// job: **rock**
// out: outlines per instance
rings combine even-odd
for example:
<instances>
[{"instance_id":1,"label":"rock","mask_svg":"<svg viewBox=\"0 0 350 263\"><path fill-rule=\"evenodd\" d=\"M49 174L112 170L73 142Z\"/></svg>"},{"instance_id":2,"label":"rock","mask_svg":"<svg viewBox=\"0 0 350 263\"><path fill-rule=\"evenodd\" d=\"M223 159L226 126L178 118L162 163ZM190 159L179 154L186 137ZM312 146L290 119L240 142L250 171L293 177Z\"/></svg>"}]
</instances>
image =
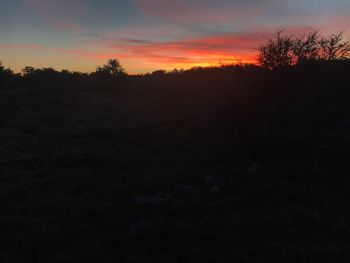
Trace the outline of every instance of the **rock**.
<instances>
[{"instance_id":1,"label":"rock","mask_svg":"<svg viewBox=\"0 0 350 263\"><path fill-rule=\"evenodd\" d=\"M210 188L209 192L213 194L217 194L221 192L221 188L218 186L215 185Z\"/></svg>"},{"instance_id":2,"label":"rock","mask_svg":"<svg viewBox=\"0 0 350 263\"><path fill-rule=\"evenodd\" d=\"M158 194L160 195L142 195L134 197L135 204L136 203L142 205L160 205L165 203L168 202L169 198L166 196L162 194Z\"/></svg>"},{"instance_id":3,"label":"rock","mask_svg":"<svg viewBox=\"0 0 350 263\"><path fill-rule=\"evenodd\" d=\"M222 177L218 176L207 176L206 179L206 183L210 186L214 186L221 187L223 185L223 181L224 181Z\"/></svg>"}]
</instances>

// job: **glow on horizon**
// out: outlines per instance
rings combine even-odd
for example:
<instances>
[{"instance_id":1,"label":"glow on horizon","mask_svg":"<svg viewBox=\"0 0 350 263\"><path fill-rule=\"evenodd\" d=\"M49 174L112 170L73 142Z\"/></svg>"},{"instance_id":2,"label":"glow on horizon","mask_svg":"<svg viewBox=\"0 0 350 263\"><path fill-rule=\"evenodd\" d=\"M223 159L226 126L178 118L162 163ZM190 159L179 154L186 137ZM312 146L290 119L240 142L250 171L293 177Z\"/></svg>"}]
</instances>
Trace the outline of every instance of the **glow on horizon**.
<instances>
[{"instance_id":1,"label":"glow on horizon","mask_svg":"<svg viewBox=\"0 0 350 263\"><path fill-rule=\"evenodd\" d=\"M35 68L53 68L57 70L66 70L83 72L88 73L95 71L97 66L104 65L109 58L118 58L121 62L122 66L126 69L129 74L139 74L146 73L161 69L169 71L175 69L189 69L195 67L209 67L245 63L254 64L257 62L255 53L244 56L238 56L212 53L202 54L199 58L197 53L189 59L161 56L158 57L153 55L134 58L127 58L126 56L110 53L88 53L71 50L56 50L44 47L43 48L27 46L0 46L0 49L13 51L16 50L15 54L11 54L11 63L7 63L6 59L2 61L5 66L11 68L15 73L20 73L25 66L32 66ZM23 63L23 57L26 57L25 63ZM30 49L30 54L25 53ZM159 65L158 67L154 65Z\"/></svg>"}]
</instances>

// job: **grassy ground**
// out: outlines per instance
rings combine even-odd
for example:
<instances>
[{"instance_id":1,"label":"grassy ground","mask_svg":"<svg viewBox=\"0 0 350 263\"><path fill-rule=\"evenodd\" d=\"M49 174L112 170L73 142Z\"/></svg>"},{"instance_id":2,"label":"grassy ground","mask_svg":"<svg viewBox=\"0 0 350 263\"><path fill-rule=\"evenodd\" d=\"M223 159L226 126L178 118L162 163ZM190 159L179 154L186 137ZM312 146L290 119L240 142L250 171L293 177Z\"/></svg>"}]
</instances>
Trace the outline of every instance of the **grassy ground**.
<instances>
[{"instance_id":1,"label":"grassy ground","mask_svg":"<svg viewBox=\"0 0 350 263\"><path fill-rule=\"evenodd\" d=\"M307 88L316 84L303 82L287 83L303 91L280 94L266 83L266 93L269 89L273 96L255 91L255 84L247 80L232 95L230 90L235 84L226 85L229 89L203 84L192 89L176 88L177 82L124 83L123 88L103 89L75 89L69 86L61 91L49 87L33 88L23 84L1 89L0 166L0 262L260 262L347 262L350 255L350 210L348 154L349 138L349 92L341 87L333 91L331 84L320 81L325 86L318 97L312 92L308 93Z\"/></svg>"}]
</instances>

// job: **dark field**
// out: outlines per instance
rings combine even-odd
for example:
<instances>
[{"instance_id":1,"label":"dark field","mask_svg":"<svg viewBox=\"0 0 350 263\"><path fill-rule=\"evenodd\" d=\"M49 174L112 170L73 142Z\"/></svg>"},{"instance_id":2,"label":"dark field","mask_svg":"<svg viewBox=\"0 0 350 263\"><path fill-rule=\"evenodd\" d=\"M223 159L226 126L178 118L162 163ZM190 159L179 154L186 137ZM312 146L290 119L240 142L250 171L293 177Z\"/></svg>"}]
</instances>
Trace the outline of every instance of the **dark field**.
<instances>
[{"instance_id":1,"label":"dark field","mask_svg":"<svg viewBox=\"0 0 350 263\"><path fill-rule=\"evenodd\" d=\"M5 82L0 89L0 262L216 262L348 262L350 257L350 188L349 168L350 114L349 63L337 62L304 66L278 71L266 71L256 67L232 67L147 76L128 76L123 79L103 79L57 76L13 79Z\"/></svg>"}]
</instances>

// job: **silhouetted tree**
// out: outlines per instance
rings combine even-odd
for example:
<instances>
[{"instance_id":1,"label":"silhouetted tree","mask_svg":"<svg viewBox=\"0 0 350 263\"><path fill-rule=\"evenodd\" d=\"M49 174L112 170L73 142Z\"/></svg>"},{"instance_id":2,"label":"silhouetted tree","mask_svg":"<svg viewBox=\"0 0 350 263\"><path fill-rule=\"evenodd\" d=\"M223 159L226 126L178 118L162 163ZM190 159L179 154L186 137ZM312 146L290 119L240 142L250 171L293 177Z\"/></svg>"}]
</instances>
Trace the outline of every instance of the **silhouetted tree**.
<instances>
[{"instance_id":1,"label":"silhouetted tree","mask_svg":"<svg viewBox=\"0 0 350 263\"><path fill-rule=\"evenodd\" d=\"M10 76L11 76L15 75L13 71L9 68L5 68L5 67L0 60L0 72L5 75Z\"/></svg>"},{"instance_id":2,"label":"silhouetted tree","mask_svg":"<svg viewBox=\"0 0 350 263\"><path fill-rule=\"evenodd\" d=\"M283 31L279 30L276 34L275 38L269 39L266 43L261 45L258 49L259 53L258 60L261 66L271 69L279 68L291 65L293 62L293 52L292 54L293 41L292 36L285 35Z\"/></svg>"},{"instance_id":3,"label":"silhouetted tree","mask_svg":"<svg viewBox=\"0 0 350 263\"><path fill-rule=\"evenodd\" d=\"M350 42L346 41L342 32L326 37L320 37L317 31L311 32L305 35L299 36L285 35L283 31L278 31L275 37L260 46L258 50L259 52L258 60L261 66L267 68L272 69L294 65L310 60L342 60L350 58Z\"/></svg>"},{"instance_id":4,"label":"silhouetted tree","mask_svg":"<svg viewBox=\"0 0 350 263\"><path fill-rule=\"evenodd\" d=\"M178 69L176 68L169 72L170 75L178 75L184 73L185 70L183 69Z\"/></svg>"},{"instance_id":5,"label":"silhouetted tree","mask_svg":"<svg viewBox=\"0 0 350 263\"><path fill-rule=\"evenodd\" d=\"M73 73L68 70L64 69L62 71L61 69L61 74L66 75L70 75Z\"/></svg>"},{"instance_id":6,"label":"silhouetted tree","mask_svg":"<svg viewBox=\"0 0 350 263\"><path fill-rule=\"evenodd\" d=\"M124 69L121 65L118 59L109 59L106 65L100 66L102 67L97 67L96 72L98 74L103 74L115 76L125 75L126 73Z\"/></svg>"},{"instance_id":7,"label":"silhouetted tree","mask_svg":"<svg viewBox=\"0 0 350 263\"><path fill-rule=\"evenodd\" d=\"M315 60L318 58L320 49L319 36L317 31L315 31L304 35L300 37L296 37L293 39L293 43L291 49L293 53L294 59L294 63L296 64L307 61L308 60Z\"/></svg>"},{"instance_id":8,"label":"silhouetted tree","mask_svg":"<svg viewBox=\"0 0 350 263\"><path fill-rule=\"evenodd\" d=\"M339 33L331 35L327 37L322 38L320 41L320 57L321 59L330 60L341 60L350 58L350 42L345 40L344 41L344 36L343 32L339 32Z\"/></svg>"},{"instance_id":9,"label":"silhouetted tree","mask_svg":"<svg viewBox=\"0 0 350 263\"><path fill-rule=\"evenodd\" d=\"M0 85L2 83L5 73L5 69L1 61L0 62Z\"/></svg>"},{"instance_id":10,"label":"silhouetted tree","mask_svg":"<svg viewBox=\"0 0 350 263\"><path fill-rule=\"evenodd\" d=\"M0 83L6 83L14 78L15 76L14 72L9 68L5 68L5 67L0 60Z\"/></svg>"},{"instance_id":11,"label":"silhouetted tree","mask_svg":"<svg viewBox=\"0 0 350 263\"><path fill-rule=\"evenodd\" d=\"M154 71L150 74L158 76L160 76L158 75L162 76L167 74L168 73L164 70L158 70Z\"/></svg>"},{"instance_id":12,"label":"silhouetted tree","mask_svg":"<svg viewBox=\"0 0 350 263\"><path fill-rule=\"evenodd\" d=\"M25 77L33 75L35 72L35 68L31 66L27 66L23 68L22 71L22 75Z\"/></svg>"}]
</instances>

